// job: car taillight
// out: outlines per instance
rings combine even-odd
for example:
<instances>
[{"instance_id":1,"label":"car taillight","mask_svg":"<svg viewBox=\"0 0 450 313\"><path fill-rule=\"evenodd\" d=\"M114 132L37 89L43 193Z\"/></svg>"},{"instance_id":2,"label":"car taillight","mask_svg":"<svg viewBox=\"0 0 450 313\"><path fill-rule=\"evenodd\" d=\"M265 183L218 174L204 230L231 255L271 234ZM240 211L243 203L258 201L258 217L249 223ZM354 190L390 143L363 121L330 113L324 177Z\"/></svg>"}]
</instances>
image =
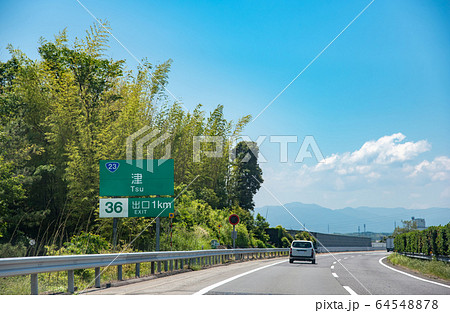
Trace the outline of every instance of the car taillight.
<instances>
[{"instance_id":1,"label":"car taillight","mask_svg":"<svg viewBox=\"0 0 450 313\"><path fill-rule=\"evenodd\" d=\"M290 247L290 254L292 254L292 247Z\"/></svg>"}]
</instances>

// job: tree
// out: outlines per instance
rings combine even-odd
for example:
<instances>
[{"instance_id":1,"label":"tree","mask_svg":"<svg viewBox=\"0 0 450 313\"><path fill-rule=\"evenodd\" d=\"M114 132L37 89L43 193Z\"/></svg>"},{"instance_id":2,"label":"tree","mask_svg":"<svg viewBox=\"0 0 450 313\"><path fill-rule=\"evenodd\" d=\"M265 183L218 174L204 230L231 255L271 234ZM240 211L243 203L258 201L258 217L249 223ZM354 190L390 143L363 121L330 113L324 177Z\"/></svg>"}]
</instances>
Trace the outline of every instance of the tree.
<instances>
[{"instance_id":1,"label":"tree","mask_svg":"<svg viewBox=\"0 0 450 313\"><path fill-rule=\"evenodd\" d=\"M305 231L303 231L296 234L295 235L295 239L298 240L305 240L313 242L313 243L316 248L316 240L314 236L309 232Z\"/></svg>"},{"instance_id":2,"label":"tree","mask_svg":"<svg viewBox=\"0 0 450 313\"><path fill-rule=\"evenodd\" d=\"M262 171L257 161L259 149L255 142L247 142L243 141L238 143L235 149L235 158L233 163L232 178L232 195L234 203L251 212L254 208L254 204L253 197L260 188L263 182Z\"/></svg>"},{"instance_id":3,"label":"tree","mask_svg":"<svg viewBox=\"0 0 450 313\"><path fill-rule=\"evenodd\" d=\"M260 240L264 243L268 242L269 238L270 238L268 234L267 235L266 230L270 225L263 216L258 213L254 222L254 226L253 233L254 233L256 238Z\"/></svg>"},{"instance_id":4,"label":"tree","mask_svg":"<svg viewBox=\"0 0 450 313\"><path fill-rule=\"evenodd\" d=\"M12 171L13 167L11 162L6 162L0 154L0 238L7 234L10 239L20 219L19 215L16 214L17 209L25 198L25 194L20 181L20 177L15 176Z\"/></svg>"},{"instance_id":5,"label":"tree","mask_svg":"<svg viewBox=\"0 0 450 313\"><path fill-rule=\"evenodd\" d=\"M8 45L11 59L0 64L0 242L28 242L27 237L36 240L34 252L45 253L44 245L61 248L64 242L82 233L98 233L108 239L112 231L111 220L98 218L99 160L110 159L124 159L126 155L126 139L144 126L170 136L166 141L155 148L153 158L157 159L165 156L165 146L171 144L171 156L175 162L175 189L180 190L189 185L192 198L181 211L187 215L181 226L190 234L201 233L205 230L213 237L219 236L218 223L225 225L230 210L241 210L242 244L257 236L263 240L264 221L259 219L255 222L251 211L254 205L252 200L262 181L262 173L255 156L244 162L229 159L233 138L238 137L250 119L249 115L242 117L235 123L225 118L223 105L219 105L209 114L199 105L191 112L185 112L180 102L170 102L165 92L172 59L156 65L144 60L136 71L126 70L124 60L112 60L105 55L109 36L106 25L91 27L84 38L69 42L66 30L61 31L53 41L41 40L38 48L40 59L32 60L19 50ZM194 136L213 136L221 138L222 155L214 158L206 157L205 149L217 150L213 145L204 144L200 162L193 161L193 140ZM145 229L149 221L146 217L123 220L119 226L119 233L124 240L130 242ZM153 230L149 228L134 244L133 249L150 249ZM255 151L254 143L241 143L238 147L238 158L245 160L247 152ZM201 221L200 225L191 225L191 217ZM190 239L190 235L179 232L179 237ZM220 230L225 233L226 225ZM145 150L143 158L148 157Z\"/></svg>"},{"instance_id":6,"label":"tree","mask_svg":"<svg viewBox=\"0 0 450 313\"><path fill-rule=\"evenodd\" d=\"M407 233L412 231L417 230L417 222L412 220L408 220L404 221L402 220L403 227L397 226L394 231L392 236L394 237L398 235L403 233Z\"/></svg>"}]
</instances>

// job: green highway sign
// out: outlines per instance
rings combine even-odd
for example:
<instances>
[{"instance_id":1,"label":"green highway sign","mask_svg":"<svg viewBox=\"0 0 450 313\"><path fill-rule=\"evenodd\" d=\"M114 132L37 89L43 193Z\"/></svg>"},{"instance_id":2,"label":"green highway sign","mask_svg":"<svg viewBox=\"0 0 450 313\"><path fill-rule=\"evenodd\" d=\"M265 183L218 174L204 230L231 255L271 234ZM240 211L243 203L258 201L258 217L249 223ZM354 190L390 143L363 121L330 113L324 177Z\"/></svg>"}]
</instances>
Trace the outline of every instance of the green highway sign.
<instances>
[{"instance_id":1,"label":"green highway sign","mask_svg":"<svg viewBox=\"0 0 450 313\"><path fill-rule=\"evenodd\" d=\"M152 160L145 160L100 160L100 197L109 196L138 196L161 195L174 195L174 159Z\"/></svg>"},{"instance_id":2,"label":"green highway sign","mask_svg":"<svg viewBox=\"0 0 450 313\"><path fill-rule=\"evenodd\" d=\"M174 198L161 198L100 198L100 218L126 217L169 217L169 213L174 213Z\"/></svg>"}]
</instances>

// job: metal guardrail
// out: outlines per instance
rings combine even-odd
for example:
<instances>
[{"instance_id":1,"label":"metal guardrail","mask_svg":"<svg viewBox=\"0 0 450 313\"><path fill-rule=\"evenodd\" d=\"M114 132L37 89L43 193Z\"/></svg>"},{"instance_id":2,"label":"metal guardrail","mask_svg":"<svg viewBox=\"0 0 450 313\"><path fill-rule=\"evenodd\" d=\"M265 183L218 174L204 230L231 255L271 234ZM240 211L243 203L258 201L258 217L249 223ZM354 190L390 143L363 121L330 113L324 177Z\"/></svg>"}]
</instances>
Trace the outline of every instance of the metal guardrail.
<instances>
[{"instance_id":1,"label":"metal guardrail","mask_svg":"<svg viewBox=\"0 0 450 313\"><path fill-rule=\"evenodd\" d=\"M175 269L183 268L185 264L210 265L222 263L231 259L240 260L244 259L244 255L248 259L271 257L285 255L289 252L289 248L254 248L250 249L228 249L181 251L147 252L138 253L77 255L47 256L9 258L0 258L0 277L5 277L23 275L31 275L31 294L38 294L38 278L37 274L42 273L64 271L68 271L68 293L74 293L74 270L80 269L95 268L95 287L99 288L101 286L100 275L100 268L108 266L117 266L117 272L118 280L122 280L122 265L129 264L136 264L136 277L140 277L140 263L151 262L151 274L155 274L155 263L159 272L161 272L161 263L164 263L164 271L173 270L175 262Z\"/></svg>"},{"instance_id":2,"label":"metal guardrail","mask_svg":"<svg viewBox=\"0 0 450 313\"><path fill-rule=\"evenodd\" d=\"M438 255L437 256L433 256L422 254L414 253L400 252L396 252L399 254L412 258L422 259L427 260L433 260L433 258L439 261L448 262L450 262L450 257L446 256L442 256Z\"/></svg>"}]
</instances>

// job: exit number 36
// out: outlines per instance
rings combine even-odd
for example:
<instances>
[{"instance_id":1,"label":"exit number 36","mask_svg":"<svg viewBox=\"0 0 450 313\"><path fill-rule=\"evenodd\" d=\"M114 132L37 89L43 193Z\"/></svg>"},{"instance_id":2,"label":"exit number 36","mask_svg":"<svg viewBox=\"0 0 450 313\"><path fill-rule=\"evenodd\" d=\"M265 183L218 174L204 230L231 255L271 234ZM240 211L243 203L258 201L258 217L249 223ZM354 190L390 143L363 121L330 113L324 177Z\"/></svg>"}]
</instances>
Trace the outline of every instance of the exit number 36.
<instances>
[{"instance_id":1,"label":"exit number 36","mask_svg":"<svg viewBox=\"0 0 450 313\"><path fill-rule=\"evenodd\" d=\"M128 217L128 199L122 199L100 199L100 211L99 213L100 217Z\"/></svg>"}]
</instances>

